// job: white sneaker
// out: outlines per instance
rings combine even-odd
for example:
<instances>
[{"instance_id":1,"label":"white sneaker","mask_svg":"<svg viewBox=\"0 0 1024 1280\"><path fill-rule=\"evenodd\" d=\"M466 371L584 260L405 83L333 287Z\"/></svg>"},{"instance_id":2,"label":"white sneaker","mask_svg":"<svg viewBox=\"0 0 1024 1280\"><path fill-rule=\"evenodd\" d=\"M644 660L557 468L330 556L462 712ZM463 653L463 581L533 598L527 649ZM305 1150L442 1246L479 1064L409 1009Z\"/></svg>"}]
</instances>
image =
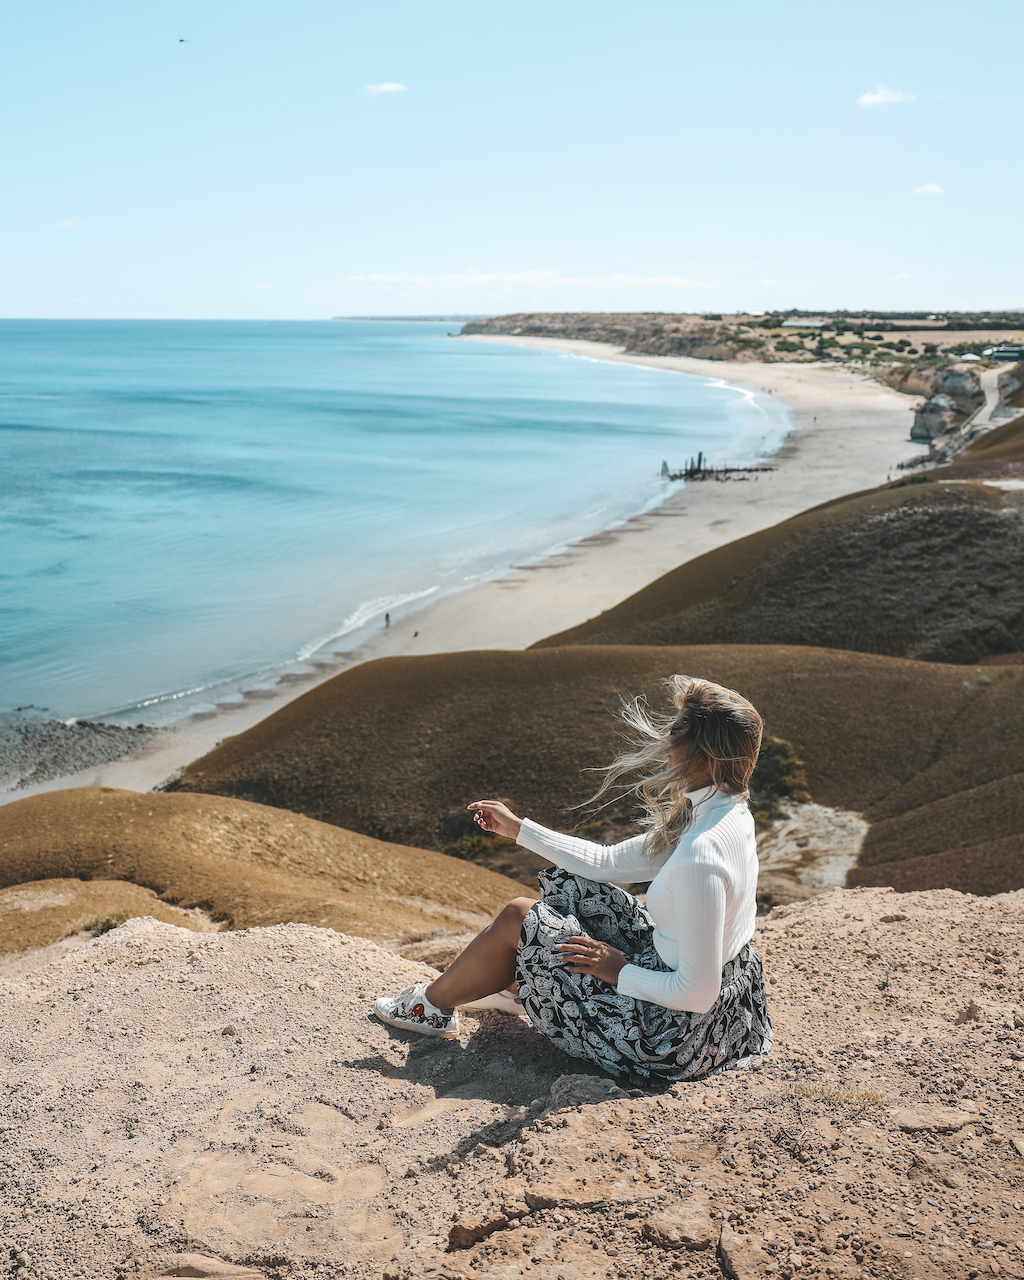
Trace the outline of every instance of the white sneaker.
<instances>
[{"instance_id":1,"label":"white sneaker","mask_svg":"<svg viewBox=\"0 0 1024 1280\"><path fill-rule=\"evenodd\" d=\"M378 997L374 1003L374 1010L377 1017L384 1022L401 1029L446 1038L456 1038L459 1034L459 1016L457 1011L447 1014L430 1002L424 994L429 983L421 982L406 989L394 997Z\"/></svg>"},{"instance_id":2,"label":"white sneaker","mask_svg":"<svg viewBox=\"0 0 1024 1280\"><path fill-rule=\"evenodd\" d=\"M498 992L464 1004L459 1007L468 1010L495 1010L514 1015L523 1015L525 1011L523 1004L519 997L510 991L506 989Z\"/></svg>"}]
</instances>

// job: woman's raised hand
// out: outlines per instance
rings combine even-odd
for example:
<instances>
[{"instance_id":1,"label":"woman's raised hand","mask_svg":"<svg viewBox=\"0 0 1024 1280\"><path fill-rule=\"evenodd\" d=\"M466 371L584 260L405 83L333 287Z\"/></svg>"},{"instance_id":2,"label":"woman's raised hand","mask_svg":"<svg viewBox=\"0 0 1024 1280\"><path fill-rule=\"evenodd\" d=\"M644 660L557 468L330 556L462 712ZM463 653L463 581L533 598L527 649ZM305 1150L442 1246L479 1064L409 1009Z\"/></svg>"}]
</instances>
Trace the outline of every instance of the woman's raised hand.
<instances>
[{"instance_id":1,"label":"woman's raised hand","mask_svg":"<svg viewBox=\"0 0 1024 1280\"><path fill-rule=\"evenodd\" d=\"M468 804L468 809L475 812L474 816L478 825L484 830L516 840L519 836L522 820L515 815L501 802L494 800L482 800Z\"/></svg>"}]
</instances>

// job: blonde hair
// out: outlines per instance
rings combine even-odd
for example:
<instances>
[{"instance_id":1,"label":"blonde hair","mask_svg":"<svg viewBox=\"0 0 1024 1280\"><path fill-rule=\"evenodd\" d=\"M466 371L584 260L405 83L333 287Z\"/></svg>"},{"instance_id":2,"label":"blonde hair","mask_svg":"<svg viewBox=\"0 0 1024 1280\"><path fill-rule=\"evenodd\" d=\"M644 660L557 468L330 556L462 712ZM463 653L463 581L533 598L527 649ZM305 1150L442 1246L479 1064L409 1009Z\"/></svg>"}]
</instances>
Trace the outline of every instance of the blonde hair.
<instances>
[{"instance_id":1,"label":"blonde hair","mask_svg":"<svg viewBox=\"0 0 1024 1280\"><path fill-rule=\"evenodd\" d=\"M641 697L623 702L621 716L635 733L634 745L601 771L605 775L594 802L628 775L644 770L643 776L618 794L634 794L646 810L639 823L648 833L644 852L653 857L673 847L693 820L692 805L683 792L706 779L718 790L747 799L749 781L756 765L763 731L763 720L751 703L731 689L703 680L677 674L665 682L677 711L675 715L652 712Z\"/></svg>"}]
</instances>

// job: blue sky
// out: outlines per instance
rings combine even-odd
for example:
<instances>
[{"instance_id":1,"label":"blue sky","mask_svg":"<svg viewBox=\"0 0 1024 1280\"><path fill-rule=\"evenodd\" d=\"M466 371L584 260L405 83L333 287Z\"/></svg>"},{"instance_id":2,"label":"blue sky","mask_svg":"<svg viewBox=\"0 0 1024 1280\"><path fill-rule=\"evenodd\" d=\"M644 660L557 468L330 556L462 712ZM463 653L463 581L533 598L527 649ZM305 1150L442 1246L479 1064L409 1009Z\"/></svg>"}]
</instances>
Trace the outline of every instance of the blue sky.
<instances>
[{"instance_id":1,"label":"blue sky","mask_svg":"<svg viewBox=\"0 0 1024 1280\"><path fill-rule=\"evenodd\" d=\"M512 4L223 0L179 4L53 1L6 7L0 63L4 127L0 136L0 316L313 318L338 314L494 313L524 309L758 310L779 307L979 308L1024 306L1024 258L1019 247L1023 176L1016 150L1024 5L989 2L795 3L525 0Z\"/></svg>"}]
</instances>

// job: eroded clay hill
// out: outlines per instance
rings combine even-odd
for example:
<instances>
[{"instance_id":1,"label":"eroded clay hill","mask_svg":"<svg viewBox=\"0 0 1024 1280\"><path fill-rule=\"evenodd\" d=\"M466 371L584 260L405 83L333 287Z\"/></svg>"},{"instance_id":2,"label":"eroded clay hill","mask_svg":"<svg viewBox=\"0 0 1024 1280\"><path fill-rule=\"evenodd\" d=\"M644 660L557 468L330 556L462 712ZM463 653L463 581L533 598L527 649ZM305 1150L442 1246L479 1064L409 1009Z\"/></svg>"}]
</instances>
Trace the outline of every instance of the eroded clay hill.
<instances>
[{"instance_id":1,"label":"eroded clay hill","mask_svg":"<svg viewBox=\"0 0 1024 1280\"><path fill-rule=\"evenodd\" d=\"M141 794L109 788L78 788L35 796L0 807L0 955L51 945L70 931L118 914L148 914L183 925L181 908L199 908L225 929L243 929L289 921L322 925L376 939L415 937L428 933L482 927L523 886L475 866L431 851L383 842L291 813L232 799L180 794Z\"/></svg>"},{"instance_id":2,"label":"eroded clay hill","mask_svg":"<svg viewBox=\"0 0 1024 1280\"><path fill-rule=\"evenodd\" d=\"M443 848L443 822L474 798L499 795L536 820L562 828L574 825L595 782L591 770L608 762L622 744L615 714L621 697L645 693L653 706L665 705L661 680L681 671L741 690L760 709L772 731L791 742L805 763L810 795L818 803L864 814L871 824L851 884L892 884L901 889L947 887L989 894L1024 886L1024 667L964 667L797 646L628 646L590 645L518 652L494 651L384 659L354 667L316 688L190 766L179 785L190 792L236 796L300 813L384 840Z\"/></svg>"},{"instance_id":3,"label":"eroded clay hill","mask_svg":"<svg viewBox=\"0 0 1024 1280\"><path fill-rule=\"evenodd\" d=\"M980 437L962 459L946 467L834 501L689 561L595 618L537 643L539 647L585 644L799 644L961 664L1003 660L1024 650L1024 506L1018 489L998 486L1019 476L1024 448L1024 417Z\"/></svg>"},{"instance_id":4,"label":"eroded clay hill","mask_svg":"<svg viewBox=\"0 0 1024 1280\"><path fill-rule=\"evenodd\" d=\"M224 1276L257 1280L424 1277L566 1280L674 1277L917 1277L1024 1276L1024 1046L1021 971L1024 919L1018 902L978 899L947 892L838 891L777 911L759 926L778 1040L766 1066L652 1094L626 1093L552 1050L525 1021L495 1013L465 1020L460 1041L432 1040L392 1031L370 1016L372 997L432 972L364 940L303 924L202 936L155 921L134 920L31 978L0 983L3 1146L0 1250L13 1275L51 1280Z\"/></svg>"}]
</instances>

